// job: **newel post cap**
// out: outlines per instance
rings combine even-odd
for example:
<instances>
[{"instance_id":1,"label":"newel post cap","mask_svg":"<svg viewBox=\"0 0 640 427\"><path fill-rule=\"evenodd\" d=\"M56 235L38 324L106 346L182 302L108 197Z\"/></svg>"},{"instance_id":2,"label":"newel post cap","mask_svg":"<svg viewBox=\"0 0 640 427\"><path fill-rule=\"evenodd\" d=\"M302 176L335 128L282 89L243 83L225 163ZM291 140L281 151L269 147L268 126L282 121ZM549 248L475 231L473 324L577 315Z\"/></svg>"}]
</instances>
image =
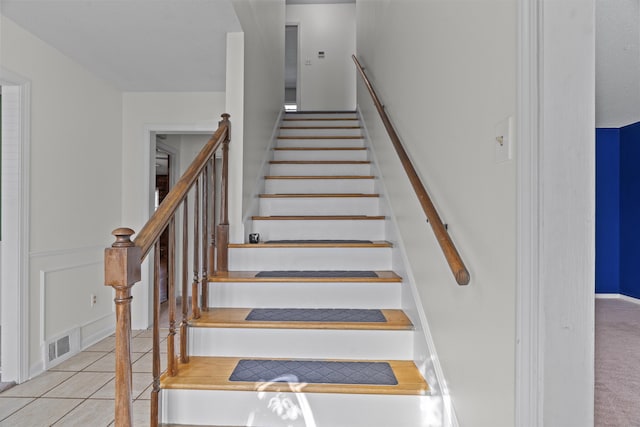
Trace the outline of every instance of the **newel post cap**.
<instances>
[{"instance_id":1,"label":"newel post cap","mask_svg":"<svg viewBox=\"0 0 640 427\"><path fill-rule=\"evenodd\" d=\"M131 236L136 233L132 228L121 227L114 230L111 234L116 236L116 241L112 245L112 247L131 247L135 245L131 240Z\"/></svg>"},{"instance_id":2,"label":"newel post cap","mask_svg":"<svg viewBox=\"0 0 640 427\"><path fill-rule=\"evenodd\" d=\"M131 236L136 232L129 228L118 228L111 233L117 238L110 248L105 248L105 285L115 287L129 287L141 280L141 248L137 247L131 240Z\"/></svg>"}]
</instances>

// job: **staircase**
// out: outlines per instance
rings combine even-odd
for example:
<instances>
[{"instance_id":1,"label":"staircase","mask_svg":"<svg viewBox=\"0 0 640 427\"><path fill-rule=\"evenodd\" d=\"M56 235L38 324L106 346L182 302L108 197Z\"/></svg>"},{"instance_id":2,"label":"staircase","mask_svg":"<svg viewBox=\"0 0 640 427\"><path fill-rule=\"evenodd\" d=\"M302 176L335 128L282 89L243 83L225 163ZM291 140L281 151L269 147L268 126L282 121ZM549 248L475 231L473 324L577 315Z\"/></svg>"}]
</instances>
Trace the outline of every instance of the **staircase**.
<instances>
[{"instance_id":1,"label":"staircase","mask_svg":"<svg viewBox=\"0 0 640 427\"><path fill-rule=\"evenodd\" d=\"M410 427L431 425L429 410L430 389L414 362L415 327L402 308L402 278L392 270L392 246L386 239L387 222L381 211L376 181L356 114L350 112L330 113L286 113L259 203L259 213L253 217L250 233L259 233L259 242L229 245L229 272L210 277L209 309L189 323L189 363L179 365L176 377L161 377L161 421L167 425L354 427Z\"/></svg>"}]
</instances>

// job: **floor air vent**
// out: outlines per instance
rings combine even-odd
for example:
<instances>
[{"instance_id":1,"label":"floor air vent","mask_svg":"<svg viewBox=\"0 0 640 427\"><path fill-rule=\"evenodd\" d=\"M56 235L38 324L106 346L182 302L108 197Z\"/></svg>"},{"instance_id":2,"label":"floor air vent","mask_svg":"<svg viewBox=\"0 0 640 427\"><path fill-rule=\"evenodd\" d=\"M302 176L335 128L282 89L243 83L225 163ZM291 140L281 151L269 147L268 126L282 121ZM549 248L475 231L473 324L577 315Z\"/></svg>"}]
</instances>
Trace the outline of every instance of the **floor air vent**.
<instances>
[{"instance_id":1,"label":"floor air vent","mask_svg":"<svg viewBox=\"0 0 640 427\"><path fill-rule=\"evenodd\" d=\"M47 341L45 358L46 362L46 369L47 369L65 360L74 354L78 352L79 348L78 340L79 336L78 330L72 330L63 335Z\"/></svg>"}]
</instances>

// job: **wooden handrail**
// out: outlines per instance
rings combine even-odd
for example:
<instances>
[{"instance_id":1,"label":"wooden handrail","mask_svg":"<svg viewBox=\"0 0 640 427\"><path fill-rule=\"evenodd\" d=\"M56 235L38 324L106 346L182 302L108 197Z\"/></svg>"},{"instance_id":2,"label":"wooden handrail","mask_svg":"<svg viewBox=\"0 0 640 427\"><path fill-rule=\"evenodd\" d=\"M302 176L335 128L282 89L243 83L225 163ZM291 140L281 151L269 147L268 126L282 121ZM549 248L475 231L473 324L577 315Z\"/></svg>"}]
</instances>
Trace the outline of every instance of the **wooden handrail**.
<instances>
[{"instance_id":1,"label":"wooden handrail","mask_svg":"<svg viewBox=\"0 0 640 427\"><path fill-rule=\"evenodd\" d=\"M408 177L438 241L456 281L460 285L467 285L470 280L470 275L462 260L427 191L416 171L399 137L371 83L356 56L352 55L353 60L362 79L369 92Z\"/></svg>"},{"instance_id":2,"label":"wooden handrail","mask_svg":"<svg viewBox=\"0 0 640 427\"><path fill-rule=\"evenodd\" d=\"M150 422L151 427L158 427L158 418L161 368L159 316L160 300L160 236L168 229L168 267L169 332L167 338L167 376L174 376L177 371L177 360L174 350L176 327L175 271L176 213L182 204L182 296L180 331L180 362L189 363L187 351L187 326L189 310L187 303L187 270L189 222L188 193L194 188L193 245L194 277L192 287L192 316L198 317L201 309L198 305L198 296L200 292L202 309L207 310L207 288L209 273L214 271L213 260L215 251L218 262L215 271L225 272L227 268L228 234L229 228L226 198L228 193L228 154L231 130L228 114L223 114L218 128L139 233L135 240L131 240L135 230L123 227L112 231L117 240L105 252L105 285L114 287L116 312L115 427L132 427L132 400L131 317L132 286L141 280L141 264L155 246L153 289L153 350L152 354L153 376ZM217 194L215 175L215 154L221 147L223 171L221 183L220 196L223 201L221 208L221 223L217 227L216 248L209 232L215 222L215 212L210 211L209 197L214 202Z\"/></svg>"},{"instance_id":3,"label":"wooden handrail","mask_svg":"<svg viewBox=\"0 0 640 427\"><path fill-rule=\"evenodd\" d=\"M170 191L161 205L139 232L134 241L135 245L141 248L142 252L142 258L144 259L153 246L154 242L159 238L187 194L206 166L208 161L218 149L223 142L228 141L229 135L229 114L222 114L223 119L218 129L209 140L180 179Z\"/></svg>"}]
</instances>

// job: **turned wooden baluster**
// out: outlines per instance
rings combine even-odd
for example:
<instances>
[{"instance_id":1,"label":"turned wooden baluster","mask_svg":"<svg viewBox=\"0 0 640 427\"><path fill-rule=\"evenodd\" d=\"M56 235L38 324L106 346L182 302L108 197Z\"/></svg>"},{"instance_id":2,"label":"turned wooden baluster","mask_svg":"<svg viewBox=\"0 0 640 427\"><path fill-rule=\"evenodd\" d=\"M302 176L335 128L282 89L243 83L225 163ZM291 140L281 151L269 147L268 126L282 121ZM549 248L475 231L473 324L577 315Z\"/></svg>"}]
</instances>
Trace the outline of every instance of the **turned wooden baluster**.
<instances>
[{"instance_id":1,"label":"turned wooden baluster","mask_svg":"<svg viewBox=\"0 0 640 427\"><path fill-rule=\"evenodd\" d=\"M160 304L160 288L159 284L160 270L160 242L158 239L154 246L154 269L153 292L153 330L152 369L152 375L153 379L150 410L151 412L151 427L158 427L159 402L160 382L161 365L160 367L160 335L159 326Z\"/></svg>"},{"instance_id":2,"label":"turned wooden baluster","mask_svg":"<svg viewBox=\"0 0 640 427\"><path fill-rule=\"evenodd\" d=\"M201 279L200 277L201 299L200 306L202 311L208 311L208 304L207 300L208 296L208 251L209 201L209 179L208 175L209 171L209 166L207 165L204 170L201 178L202 180L202 215L201 256Z\"/></svg>"},{"instance_id":3,"label":"turned wooden baluster","mask_svg":"<svg viewBox=\"0 0 640 427\"><path fill-rule=\"evenodd\" d=\"M111 233L117 237L111 248L105 249L105 285L113 287L115 291L116 331L116 339L115 354L116 358L115 377L115 427L132 427L132 367L130 343L131 339L131 287L137 282L141 280L141 251L130 239L135 232L128 228L118 228Z\"/></svg>"},{"instance_id":4,"label":"turned wooden baluster","mask_svg":"<svg viewBox=\"0 0 640 427\"><path fill-rule=\"evenodd\" d=\"M167 339L167 374L170 376L175 376L177 372L175 352L176 316L175 278L175 245L176 237L175 216L169 224L169 242L168 265L168 301L169 331Z\"/></svg>"},{"instance_id":5,"label":"turned wooden baluster","mask_svg":"<svg viewBox=\"0 0 640 427\"><path fill-rule=\"evenodd\" d=\"M187 346L187 332L189 308L188 303L188 249L189 245L188 236L188 198L185 198L183 206L182 225L182 247L183 251L182 256L182 298L181 302L182 314L182 320L180 326L180 356L183 363L188 363Z\"/></svg>"},{"instance_id":6,"label":"turned wooden baluster","mask_svg":"<svg viewBox=\"0 0 640 427\"><path fill-rule=\"evenodd\" d=\"M210 216L211 220L210 237L208 261L209 263L209 271L213 274L217 273L217 268L215 264L215 257L216 235L215 231L217 202L217 191L216 187L217 179L217 174L216 159L215 152L211 160L211 181L210 185L211 191L211 198L212 204Z\"/></svg>"},{"instance_id":7,"label":"turned wooden baluster","mask_svg":"<svg viewBox=\"0 0 640 427\"><path fill-rule=\"evenodd\" d=\"M222 114L223 119L219 124L226 123L228 127L228 131L225 139L222 144L222 169L221 186L220 209L220 223L217 228L217 272L228 272L228 254L229 232L228 209L228 155L231 129L228 114Z\"/></svg>"},{"instance_id":8,"label":"turned wooden baluster","mask_svg":"<svg viewBox=\"0 0 640 427\"><path fill-rule=\"evenodd\" d=\"M195 182L194 201L194 213L193 218L194 222L193 231L193 270L192 293L192 308L193 318L197 319L200 318L200 311L198 303L199 267L198 263L199 261L199 205L200 204L199 197L200 192L199 187L199 179Z\"/></svg>"}]
</instances>

